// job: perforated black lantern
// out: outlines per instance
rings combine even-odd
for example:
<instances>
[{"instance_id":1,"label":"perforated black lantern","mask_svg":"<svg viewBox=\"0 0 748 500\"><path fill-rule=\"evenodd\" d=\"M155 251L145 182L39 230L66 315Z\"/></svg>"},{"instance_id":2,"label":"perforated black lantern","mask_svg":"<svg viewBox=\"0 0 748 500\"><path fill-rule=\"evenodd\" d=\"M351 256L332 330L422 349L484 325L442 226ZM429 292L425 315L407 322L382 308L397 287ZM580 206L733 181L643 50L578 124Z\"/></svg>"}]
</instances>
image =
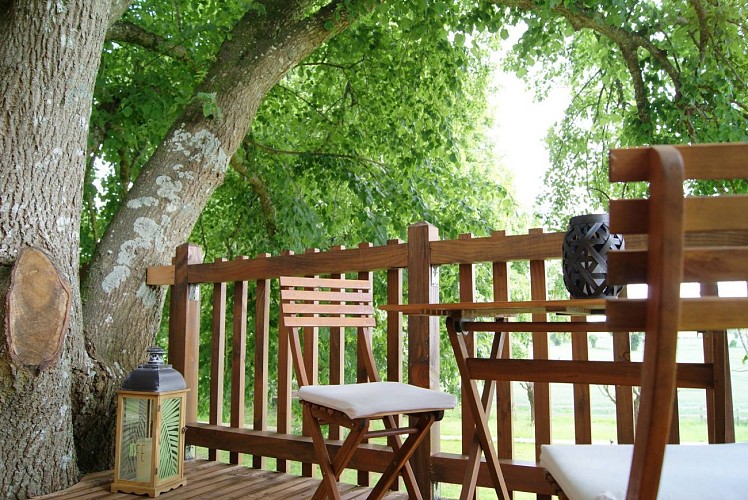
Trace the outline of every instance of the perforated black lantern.
<instances>
[{"instance_id":1,"label":"perforated black lantern","mask_svg":"<svg viewBox=\"0 0 748 500\"><path fill-rule=\"evenodd\" d=\"M562 254L563 277L565 286L573 298L591 298L618 295L623 287L607 285L607 254L612 249L624 249L624 241L622 235L610 233L608 214L590 214L571 218L568 230L563 241Z\"/></svg>"},{"instance_id":2,"label":"perforated black lantern","mask_svg":"<svg viewBox=\"0 0 748 500\"><path fill-rule=\"evenodd\" d=\"M143 494L155 497L164 492L185 484L184 471L184 437L185 419L184 412L187 389L185 381L180 373L164 362L165 350L152 346L148 350L149 360L130 373L117 393L117 420L114 480L111 486L111 492Z\"/></svg>"}]
</instances>

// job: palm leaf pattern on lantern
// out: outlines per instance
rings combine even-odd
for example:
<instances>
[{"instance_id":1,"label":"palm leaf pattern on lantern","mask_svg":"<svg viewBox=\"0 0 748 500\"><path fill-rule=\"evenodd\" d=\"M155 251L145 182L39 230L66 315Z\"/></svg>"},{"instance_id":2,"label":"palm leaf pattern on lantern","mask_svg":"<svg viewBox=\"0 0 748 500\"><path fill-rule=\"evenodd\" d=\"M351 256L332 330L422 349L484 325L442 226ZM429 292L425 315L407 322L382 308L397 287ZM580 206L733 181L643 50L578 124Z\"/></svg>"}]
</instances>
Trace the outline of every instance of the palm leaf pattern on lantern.
<instances>
[{"instance_id":1,"label":"palm leaf pattern on lantern","mask_svg":"<svg viewBox=\"0 0 748 500\"><path fill-rule=\"evenodd\" d=\"M170 477L179 473L179 443L181 404L182 398L172 398L163 401L161 420L161 442L159 462L159 476L161 479Z\"/></svg>"}]
</instances>

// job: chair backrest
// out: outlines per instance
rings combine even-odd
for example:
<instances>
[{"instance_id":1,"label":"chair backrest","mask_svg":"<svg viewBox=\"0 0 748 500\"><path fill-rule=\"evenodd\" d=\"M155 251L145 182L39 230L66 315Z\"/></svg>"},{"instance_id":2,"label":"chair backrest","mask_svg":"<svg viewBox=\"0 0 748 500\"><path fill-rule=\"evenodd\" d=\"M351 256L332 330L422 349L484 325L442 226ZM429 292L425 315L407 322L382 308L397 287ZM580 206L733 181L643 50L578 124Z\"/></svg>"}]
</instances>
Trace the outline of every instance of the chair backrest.
<instances>
[{"instance_id":1,"label":"chair backrest","mask_svg":"<svg viewBox=\"0 0 748 500\"><path fill-rule=\"evenodd\" d=\"M332 334L346 328L355 328L358 333L357 350L369 381L378 381L379 377L375 366L371 343L371 330L375 325L372 281L367 280L331 278L280 277L281 297L281 315L282 327L288 330L295 372L299 386L314 384L316 379L315 367L316 353L311 352L306 357L311 363L305 363L305 356L302 350L300 330L304 331L306 340L304 345L308 348L318 328L329 328Z\"/></svg>"},{"instance_id":2,"label":"chair backrest","mask_svg":"<svg viewBox=\"0 0 748 500\"><path fill-rule=\"evenodd\" d=\"M680 297L681 282L699 282L714 290L718 281L744 281L748 279L748 221L744 214L748 208L748 195L730 195L729 189L715 187L714 192L725 196L684 196L684 180L689 179L725 181L748 179L748 144L713 144L681 147L666 146L613 150L610 154L610 181L615 182L644 181L649 183L649 199L615 200L610 203L610 227L612 232L647 235L647 250L616 252L609 255L608 268L611 284L647 283L648 291L647 300L620 299L611 300L607 308L608 322L612 330L644 331L646 335L642 376L642 387L632 467L629 482L629 497L656 498L662 463L671 423L676 383L687 375L678 372L676 362L677 333L684 330L709 331L748 326L748 298L722 298L714 296L686 299ZM688 372L694 379L693 386L700 386L696 379L725 379L716 372L718 364L712 363L707 370ZM727 351L722 334L721 345L715 351Z\"/></svg>"}]
</instances>

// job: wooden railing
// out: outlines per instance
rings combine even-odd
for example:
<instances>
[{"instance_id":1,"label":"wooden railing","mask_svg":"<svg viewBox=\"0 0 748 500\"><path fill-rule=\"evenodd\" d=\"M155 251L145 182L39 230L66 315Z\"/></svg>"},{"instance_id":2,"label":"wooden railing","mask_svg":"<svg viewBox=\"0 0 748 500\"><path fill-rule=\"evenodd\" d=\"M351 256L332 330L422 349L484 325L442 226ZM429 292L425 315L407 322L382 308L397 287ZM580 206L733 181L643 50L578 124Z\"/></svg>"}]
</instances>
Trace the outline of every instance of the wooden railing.
<instances>
[{"instance_id":1,"label":"wooden railing","mask_svg":"<svg viewBox=\"0 0 748 500\"><path fill-rule=\"evenodd\" d=\"M314 250L298 255L288 252L276 257L267 255L203 263L199 247L188 244L178 247L173 265L148 269L147 284L171 286L169 329L169 360L184 376L190 389L187 410L187 443L210 449L209 458L216 459L216 450L229 451L231 463L239 463L241 453L252 455L252 467L266 467L265 457L277 458L277 470L286 471L290 460L305 463L302 474L310 475L315 455L310 438L292 433L292 374L287 339L282 331L270 327L278 321L271 317L271 281L284 274L297 276L384 273L387 304L402 304L406 285L408 303L440 302L439 268L457 264L459 289L453 295L463 302L476 300L475 264L488 263L495 300L510 300L510 263L517 261L529 262L530 299L547 299L546 262L561 257L563 233L545 233L537 228L524 235L506 235L503 231L479 239L466 234L455 240L439 240L437 227L421 222L409 228L407 243L395 240L378 247L364 244L352 249L337 248L322 252ZM439 318L408 316L405 330L399 314L389 314L386 323L386 380L403 380L402 365L407 365L407 382L423 387L439 389ZM497 447L509 490L536 492L545 497L556 493L553 485L534 461L513 460L512 397L509 381L498 383L495 406ZM432 497L431 483L461 483L466 456L441 452L438 427L413 459L414 471L425 497ZM198 369L200 333L200 284L213 284L208 423L198 421ZM537 461L540 445L550 443L552 415L549 383L534 383L535 448ZM574 384L574 422L576 443L592 442L589 384ZM634 417L632 387L615 387L618 443L633 443ZM368 484L368 472L382 471L388 462L385 447L371 444L362 446L350 463L359 472L359 483ZM714 412L715 396L707 394L709 437L714 440L714 428L726 429L726 439L734 438L730 395L715 399L723 411ZM253 316L254 329L248 340L254 343L254 379L252 428L245 428L246 354L248 316ZM329 379L332 383L343 381L344 345L341 331L330 332ZM227 322L232 328L229 426L223 424L224 376ZM548 332L531 332L533 359L548 359ZM629 360L629 333L613 333L613 349L615 360ZM573 360L588 360L588 334L572 334ZM272 336L278 336L277 379L269 380L269 344ZM466 408L462 410L462 436L472 436L472 418ZM276 422L269 422L270 393L277 394ZM305 348L315 353L319 342L313 333L306 337ZM330 447L334 449L342 443L337 429L330 429ZM248 282L254 282L254 307L247 310ZM722 360L721 373L726 375L729 392L729 361L727 356L715 356ZM711 334L704 337L705 355L714 357ZM485 466L479 475L478 486L491 486ZM233 290L233 310L227 315L227 283ZM627 247L635 248L644 242L626 240ZM470 437L462 442L462 454L467 453ZM403 341L407 342L408 359L403 359ZM716 422L715 415L724 415L725 422ZM509 357L509 343L505 344L504 356ZM672 437L677 442L677 424Z\"/></svg>"}]
</instances>

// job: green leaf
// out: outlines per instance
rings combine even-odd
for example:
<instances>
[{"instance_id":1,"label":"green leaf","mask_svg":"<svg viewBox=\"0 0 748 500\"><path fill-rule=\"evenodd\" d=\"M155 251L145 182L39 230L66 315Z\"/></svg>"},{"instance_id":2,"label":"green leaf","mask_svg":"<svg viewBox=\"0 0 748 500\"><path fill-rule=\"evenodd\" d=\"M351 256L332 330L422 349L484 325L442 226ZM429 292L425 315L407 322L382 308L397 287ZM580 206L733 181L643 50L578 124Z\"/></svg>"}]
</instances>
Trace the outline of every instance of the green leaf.
<instances>
[{"instance_id":1,"label":"green leaf","mask_svg":"<svg viewBox=\"0 0 748 500\"><path fill-rule=\"evenodd\" d=\"M216 119L220 119L222 116L222 111L217 103L217 94L214 92L210 93L198 92L196 97L199 102L201 102L203 115L207 118Z\"/></svg>"}]
</instances>

